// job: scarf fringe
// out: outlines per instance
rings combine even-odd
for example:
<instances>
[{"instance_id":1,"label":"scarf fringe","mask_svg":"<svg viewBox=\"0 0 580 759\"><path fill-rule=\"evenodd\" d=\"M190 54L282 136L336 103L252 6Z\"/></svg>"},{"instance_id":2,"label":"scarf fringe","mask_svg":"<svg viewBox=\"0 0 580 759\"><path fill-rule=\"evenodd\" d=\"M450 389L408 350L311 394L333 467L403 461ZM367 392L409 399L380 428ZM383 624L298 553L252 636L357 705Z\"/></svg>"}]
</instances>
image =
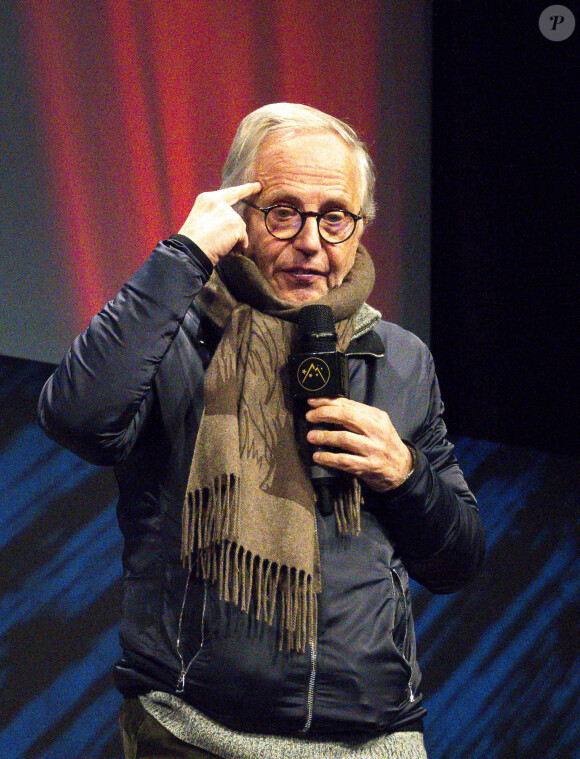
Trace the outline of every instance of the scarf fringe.
<instances>
[{"instance_id":1,"label":"scarf fringe","mask_svg":"<svg viewBox=\"0 0 580 759\"><path fill-rule=\"evenodd\" d=\"M258 621L263 620L269 625L273 626L277 609L280 627L279 649L304 653L309 642L316 640L317 622L317 593L313 590L314 583L311 575L294 567L281 566L258 556L234 542L226 541L198 550L198 572L205 582L214 583L214 568L219 566L218 579L218 590L220 599L238 606L245 613L249 613L255 604L255 616Z\"/></svg>"},{"instance_id":2,"label":"scarf fringe","mask_svg":"<svg viewBox=\"0 0 580 759\"><path fill-rule=\"evenodd\" d=\"M244 613L248 613L254 601L257 621L264 619L271 627L274 622L277 600L281 634L278 648L304 653L309 642L316 640L318 603L312 575L302 570L273 562L256 555L231 539L234 534L239 495L239 480L235 475L224 475L214 480L212 488L189 492L183 512L182 541L182 560L191 570L195 554L198 573L206 583L217 584L220 599L238 606ZM360 483L353 478L351 486L340 491L334 505L338 529L341 535L356 535L360 530Z\"/></svg>"},{"instance_id":3,"label":"scarf fringe","mask_svg":"<svg viewBox=\"0 0 580 759\"><path fill-rule=\"evenodd\" d=\"M239 501L239 479L233 474L224 474L215 478L211 488L198 489L188 492L184 505L182 516L182 545L181 554L182 562L191 568L194 551L205 549L234 535ZM207 573L213 583L218 575L217 556L205 557L210 563L210 569Z\"/></svg>"},{"instance_id":4,"label":"scarf fringe","mask_svg":"<svg viewBox=\"0 0 580 759\"><path fill-rule=\"evenodd\" d=\"M344 536L356 536L360 531L360 517L361 487L360 483L356 478L352 478L351 482L348 488L341 489L335 497L334 504L334 511L339 533Z\"/></svg>"}]
</instances>

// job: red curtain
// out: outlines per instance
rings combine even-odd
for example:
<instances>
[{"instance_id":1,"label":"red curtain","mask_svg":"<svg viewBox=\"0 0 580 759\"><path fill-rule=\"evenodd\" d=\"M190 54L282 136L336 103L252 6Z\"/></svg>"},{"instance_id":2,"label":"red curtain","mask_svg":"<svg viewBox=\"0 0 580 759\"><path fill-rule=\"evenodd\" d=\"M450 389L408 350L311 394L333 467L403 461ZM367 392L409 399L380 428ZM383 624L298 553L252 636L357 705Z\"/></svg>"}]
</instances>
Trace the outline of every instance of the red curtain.
<instances>
[{"instance_id":1,"label":"red curtain","mask_svg":"<svg viewBox=\"0 0 580 759\"><path fill-rule=\"evenodd\" d=\"M245 114L264 103L284 100L310 104L346 120L369 142L376 159L379 124L379 80L380 0L337 0L333 3L250 0L107 0L80 3L76 0L20 0L19 6L36 87L39 118L45 138L44 150L51 189L60 213L59 226L62 250L70 261L71 287L76 294L77 321L82 325L144 259L156 241L177 231L199 191L218 188L222 164L237 125Z\"/></svg>"}]
</instances>

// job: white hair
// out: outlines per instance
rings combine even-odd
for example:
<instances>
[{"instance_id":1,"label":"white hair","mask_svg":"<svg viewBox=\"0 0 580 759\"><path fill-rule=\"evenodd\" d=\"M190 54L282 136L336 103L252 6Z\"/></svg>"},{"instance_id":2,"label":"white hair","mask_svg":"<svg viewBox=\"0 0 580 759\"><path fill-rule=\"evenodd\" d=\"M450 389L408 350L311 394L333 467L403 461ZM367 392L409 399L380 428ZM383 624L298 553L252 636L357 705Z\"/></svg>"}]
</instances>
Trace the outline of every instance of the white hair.
<instances>
[{"instance_id":1,"label":"white hair","mask_svg":"<svg viewBox=\"0 0 580 759\"><path fill-rule=\"evenodd\" d=\"M273 133L282 133L294 135L312 131L328 131L336 134L353 150L359 171L362 188L361 212L367 224L374 219L376 211L374 199L375 172L372 160L365 145L350 126L334 117L309 106L282 102L264 106L248 114L240 123L232 143L222 171L222 188L234 186L252 181L251 171L252 165L264 140Z\"/></svg>"}]
</instances>

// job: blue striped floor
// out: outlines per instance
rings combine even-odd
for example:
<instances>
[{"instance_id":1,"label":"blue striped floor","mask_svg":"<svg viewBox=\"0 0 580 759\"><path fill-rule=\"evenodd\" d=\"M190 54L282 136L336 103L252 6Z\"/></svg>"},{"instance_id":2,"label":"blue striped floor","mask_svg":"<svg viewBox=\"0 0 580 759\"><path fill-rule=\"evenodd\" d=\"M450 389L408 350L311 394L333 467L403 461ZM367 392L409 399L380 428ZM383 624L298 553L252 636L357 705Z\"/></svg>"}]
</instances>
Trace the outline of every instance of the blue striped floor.
<instances>
[{"instance_id":1,"label":"blue striped floor","mask_svg":"<svg viewBox=\"0 0 580 759\"><path fill-rule=\"evenodd\" d=\"M457 455L477 497L488 536L488 562L480 577L463 593L435 597L416 584L413 588L418 640L427 705L426 740L430 759L580 759L580 617L578 610L580 583L578 504L580 466L571 458L461 437L457 442ZM29 362L0 357L0 659L1 663L0 754L1 759L115 759L121 756L116 723L120 698L112 686L111 666L119 654L117 635L121 541L114 513L115 490L110 472L87 464L44 438L35 421L35 400L49 367Z\"/></svg>"}]
</instances>

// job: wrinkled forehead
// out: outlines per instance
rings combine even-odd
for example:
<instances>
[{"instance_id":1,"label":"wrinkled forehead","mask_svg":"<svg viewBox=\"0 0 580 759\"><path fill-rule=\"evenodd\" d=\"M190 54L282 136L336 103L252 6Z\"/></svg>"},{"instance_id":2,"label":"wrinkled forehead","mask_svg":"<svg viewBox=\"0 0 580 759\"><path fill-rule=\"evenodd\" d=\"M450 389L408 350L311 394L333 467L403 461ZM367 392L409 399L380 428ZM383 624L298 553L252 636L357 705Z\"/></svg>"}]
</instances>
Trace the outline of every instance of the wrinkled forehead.
<instances>
[{"instance_id":1,"label":"wrinkled forehead","mask_svg":"<svg viewBox=\"0 0 580 759\"><path fill-rule=\"evenodd\" d=\"M334 132L318 130L297 133L289 130L281 130L267 136L260 145L255 160L252 165L252 179L262 183L264 196L279 191L287 191L290 195L294 192L307 194L336 195L337 199L348 201L354 207L359 208L363 192L362 180L355 149Z\"/></svg>"}]
</instances>

